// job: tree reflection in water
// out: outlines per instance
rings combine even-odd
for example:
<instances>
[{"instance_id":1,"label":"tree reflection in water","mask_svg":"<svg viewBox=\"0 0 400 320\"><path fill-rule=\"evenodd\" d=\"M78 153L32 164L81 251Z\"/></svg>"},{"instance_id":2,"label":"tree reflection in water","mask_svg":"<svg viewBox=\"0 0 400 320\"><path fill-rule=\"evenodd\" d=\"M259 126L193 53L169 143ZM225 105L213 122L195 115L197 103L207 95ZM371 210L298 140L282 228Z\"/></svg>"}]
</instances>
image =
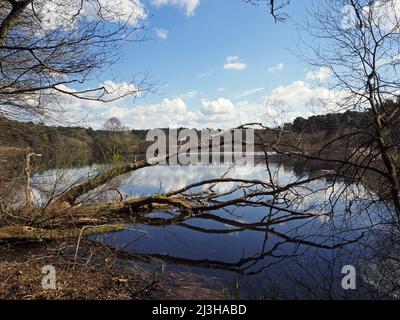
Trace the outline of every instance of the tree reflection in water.
<instances>
[{"instance_id":1,"label":"tree reflection in water","mask_svg":"<svg viewBox=\"0 0 400 320\"><path fill-rule=\"evenodd\" d=\"M229 164L210 166L157 166L120 177L114 182L113 189L117 188L122 196L126 198L149 194L184 195L199 205L192 210L174 210L166 212L148 212L133 218L134 229L146 230L147 236L138 238L138 234L131 230L91 238L103 244L117 249L124 258L149 262L158 261L172 270L188 270L216 277L221 282L218 286L229 287L234 279L239 278L243 297L260 298L365 298L396 297L397 284L391 280L396 274L397 260L392 256L388 257L380 248L382 242L389 248L383 239L394 239L397 229L388 218L388 205L374 197L373 192L362 185L349 184L309 168L285 164L269 164L269 174L265 165L260 163L254 166L233 166ZM341 288L342 267L346 265L355 265L358 273L358 288L354 291L346 291ZM272 171L276 186L268 187L276 190L280 185L291 186L278 194L266 192L263 183ZM111 189L103 191L103 202L116 195ZM201 210L207 197L207 210ZM390 273L381 274L390 269Z\"/></svg>"}]
</instances>

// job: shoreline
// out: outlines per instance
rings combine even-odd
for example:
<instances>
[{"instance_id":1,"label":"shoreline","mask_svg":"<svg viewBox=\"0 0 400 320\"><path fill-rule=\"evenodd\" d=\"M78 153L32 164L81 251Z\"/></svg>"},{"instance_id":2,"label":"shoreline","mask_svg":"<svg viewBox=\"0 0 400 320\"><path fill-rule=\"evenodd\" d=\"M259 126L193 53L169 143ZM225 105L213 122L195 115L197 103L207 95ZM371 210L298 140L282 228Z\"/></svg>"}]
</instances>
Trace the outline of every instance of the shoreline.
<instances>
[{"instance_id":1,"label":"shoreline","mask_svg":"<svg viewBox=\"0 0 400 320\"><path fill-rule=\"evenodd\" d=\"M153 300L222 299L222 294L216 290L204 288L201 279L191 278L191 274L181 274L169 272L164 275L143 267L133 260L122 259L110 249L88 240L83 240L80 245L79 254L75 260L76 241L33 244L25 243L0 245L0 253L2 257L0 264L0 298L4 300L100 300ZM46 274L42 274L42 267L51 265L56 269L56 290L43 289L42 281ZM170 279L176 279L175 283Z\"/></svg>"}]
</instances>

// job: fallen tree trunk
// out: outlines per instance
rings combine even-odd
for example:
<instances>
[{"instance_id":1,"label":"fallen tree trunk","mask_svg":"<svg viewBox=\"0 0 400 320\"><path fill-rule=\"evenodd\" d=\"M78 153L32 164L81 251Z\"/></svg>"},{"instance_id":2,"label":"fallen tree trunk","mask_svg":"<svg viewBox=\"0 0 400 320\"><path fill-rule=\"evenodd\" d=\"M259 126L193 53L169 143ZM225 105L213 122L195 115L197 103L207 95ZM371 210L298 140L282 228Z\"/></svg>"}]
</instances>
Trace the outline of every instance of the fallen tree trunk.
<instances>
[{"instance_id":1,"label":"fallen tree trunk","mask_svg":"<svg viewBox=\"0 0 400 320\"><path fill-rule=\"evenodd\" d=\"M65 203L72 207L76 200L81 196L104 185L119 176L138 170L156 165L161 162L166 161L181 154L180 148L177 151L166 155L148 159L122 166L117 166L86 181L68 190L54 201L53 205L57 206L58 204ZM222 137L228 133L232 133L234 130L247 128L245 126L262 125L257 123L250 123L222 132L209 136L206 140L189 147L200 149L204 146L209 146L210 140ZM220 146L224 146L224 141L220 141ZM183 149L189 148L187 147Z\"/></svg>"},{"instance_id":2,"label":"fallen tree trunk","mask_svg":"<svg viewBox=\"0 0 400 320\"><path fill-rule=\"evenodd\" d=\"M152 165L145 160L132 164L129 164L125 166L119 166L111 169L107 171L72 188L68 190L61 196L54 203L66 203L71 206L75 203L76 199L85 194L109 182L115 178L130 172L151 166Z\"/></svg>"},{"instance_id":3,"label":"fallen tree trunk","mask_svg":"<svg viewBox=\"0 0 400 320\"><path fill-rule=\"evenodd\" d=\"M179 224L192 217L225 208L239 206L244 204L269 208L278 212L288 214L297 219L315 217L318 213L308 212L298 212L292 209L283 202L281 206L276 201L280 198L285 199L287 192L315 180L320 179L330 175L322 175L307 179L302 179L281 187L276 186L272 187L262 181L226 178L206 180L192 184L186 187L171 193L129 199L122 201L105 204L67 207L62 206L58 207L51 206L45 209L39 208L26 208L18 212L14 212L12 216L19 219L14 223L23 227L7 227L0 229L0 239L15 239L19 238L42 239L53 239L69 237L75 237L80 231L79 227L94 228L84 232L94 233L113 232L108 229L96 226L106 224L115 226L118 221L125 223L158 224L162 225ZM217 183L231 183L233 182L240 183L240 185L225 193L216 193L211 190ZM168 219L147 217L147 214L153 212L173 212L177 213ZM191 189L207 185L211 186L199 192L188 193ZM244 194L228 198L224 198L241 190Z\"/></svg>"}]
</instances>

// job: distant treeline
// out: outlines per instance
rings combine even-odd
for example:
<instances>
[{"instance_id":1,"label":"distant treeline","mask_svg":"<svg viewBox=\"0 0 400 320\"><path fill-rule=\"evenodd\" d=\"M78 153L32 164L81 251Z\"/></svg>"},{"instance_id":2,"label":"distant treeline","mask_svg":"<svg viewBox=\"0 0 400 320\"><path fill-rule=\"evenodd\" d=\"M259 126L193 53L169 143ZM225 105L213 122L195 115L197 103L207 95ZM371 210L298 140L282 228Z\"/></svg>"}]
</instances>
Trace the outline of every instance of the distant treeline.
<instances>
[{"instance_id":1,"label":"distant treeline","mask_svg":"<svg viewBox=\"0 0 400 320\"><path fill-rule=\"evenodd\" d=\"M317 133L324 132L328 134L334 134L339 130L345 128L362 128L368 125L369 121L368 113L363 112L348 111L344 113L332 113L324 115L320 115L312 116L307 119L300 117L296 118L292 124L286 124L286 128L291 130L297 133Z\"/></svg>"},{"instance_id":2,"label":"distant treeline","mask_svg":"<svg viewBox=\"0 0 400 320\"><path fill-rule=\"evenodd\" d=\"M145 152L147 147L151 142L144 141L149 130L128 130L116 131L96 130L77 127L48 126L31 122L19 122L0 117L0 154L31 151L44 154L48 158L70 159L80 161L110 161L120 156L124 157ZM368 128L371 118L370 111L360 112L348 111L346 112L312 116L307 119L299 117L292 122L285 124L285 129L297 133L303 133L307 135L306 141L312 145L321 143L320 138L347 130L364 128ZM396 102L388 101L382 106L389 111L400 107L400 100ZM276 130L258 130L258 136L271 137L276 134ZM169 129L163 128L167 135ZM313 140L312 136L320 136Z\"/></svg>"},{"instance_id":3,"label":"distant treeline","mask_svg":"<svg viewBox=\"0 0 400 320\"><path fill-rule=\"evenodd\" d=\"M344 113L328 113L330 114L312 116L307 119L300 117L297 118L291 123L284 124L286 129L299 133L308 133L312 134L319 133L333 134L344 129L362 129L368 127L371 123L372 116L371 115L371 109L363 112L352 111L348 111ZM383 114L391 114L396 109L400 109L400 97L396 102L389 100L383 103L382 107L384 110Z\"/></svg>"},{"instance_id":4,"label":"distant treeline","mask_svg":"<svg viewBox=\"0 0 400 320\"><path fill-rule=\"evenodd\" d=\"M26 152L29 150L34 152L43 154L46 158L55 159L70 159L77 162L92 161L109 161L123 155L131 155L143 152L146 148L146 143L143 138L144 132L139 132L135 130L131 131L111 132L113 131L96 130L77 127L48 126L31 122L21 122L0 118L0 153L4 155L8 152Z\"/></svg>"}]
</instances>

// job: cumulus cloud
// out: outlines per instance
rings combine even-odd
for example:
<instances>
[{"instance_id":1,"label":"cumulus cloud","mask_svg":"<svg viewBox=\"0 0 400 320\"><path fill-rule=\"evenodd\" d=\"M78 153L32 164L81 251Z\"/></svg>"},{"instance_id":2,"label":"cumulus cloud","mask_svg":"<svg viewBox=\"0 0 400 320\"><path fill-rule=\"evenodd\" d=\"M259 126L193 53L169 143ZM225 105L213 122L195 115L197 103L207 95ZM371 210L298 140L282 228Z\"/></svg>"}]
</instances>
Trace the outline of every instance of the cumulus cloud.
<instances>
[{"instance_id":1,"label":"cumulus cloud","mask_svg":"<svg viewBox=\"0 0 400 320\"><path fill-rule=\"evenodd\" d=\"M232 102L228 99L222 98L218 99L214 101L210 101L205 99L202 100L202 105L203 105L202 109L202 113L205 114L215 114L230 113L234 111L234 106Z\"/></svg>"},{"instance_id":2,"label":"cumulus cloud","mask_svg":"<svg viewBox=\"0 0 400 320\"><path fill-rule=\"evenodd\" d=\"M130 83L122 82L119 83L109 80L102 82L98 87L100 90L87 89L93 91L83 94L79 94L77 95L89 98L91 100L79 100L65 94L61 94L57 92L54 92L60 102L68 107L76 105L81 106L85 108L94 110L104 108L106 104L102 101L113 101L113 104L119 104L123 100L130 97L136 98L142 95L136 86ZM58 85L57 88L65 92L76 93L77 90L68 87L64 85Z\"/></svg>"},{"instance_id":3,"label":"cumulus cloud","mask_svg":"<svg viewBox=\"0 0 400 320\"><path fill-rule=\"evenodd\" d=\"M400 12L400 0L383 0L379 1L376 1L372 6L368 7L367 12L371 12L376 26L377 25L382 26L388 30L393 30L393 32L400 32L399 20Z\"/></svg>"},{"instance_id":4,"label":"cumulus cloud","mask_svg":"<svg viewBox=\"0 0 400 320\"><path fill-rule=\"evenodd\" d=\"M235 104L230 100L226 98L221 98L214 100L203 99L201 102L201 108L195 111L189 109L188 104L181 96L180 98L164 99L159 103L134 106L124 103L113 105L103 104L95 109L88 107L85 102L79 100L71 110L71 116L80 114L80 125L85 126L90 126L95 129L100 128L107 119L113 117L119 118L125 126L137 129L147 129L154 128L175 127L218 128L231 128L246 123L260 121L266 112L265 106L261 104L253 104L247 101L241 101Z\"/></svg>"},{"instance_id":5,"label":"cumulus cloud","mask_svg":"<svg viewBox=\"0 0 400 320\"><path fill-rule=\"evenodd\" d=\"M79 21L75 17L79 13L79 17L85 17L89 20L96 20L100 18L109 22L115 22L128 23L132 25L137 24L138 20L142 20L147 18L147 14L140 0L133 1L129 0L98 0L94 3L88 1L70 0L71 1L60 2L52 1L34 2L33 6L35 10L35 14L39 14L43 30L47 31L61 27L66 28L74 28ZM28 10L32 10L30 6Z\"/></svg>"},{"instance_id":6,"label":"cumulus cloud","mask_svg":"<svg viewBox=\"0 0 400 320\"><path fill-rule=\"evenodd\" d=\"M266 114L266 107L262 104L255 104L245 100L234 103L230 100L226 98L221 98L212 101L206 100L202 101L202 107L199 115L195 122L197 122L196 126L200 128L206 128L204 127L225 129L228 128L233 128L246 123L259 122L264 122Z\"/></svg>"},{"instance_id":7,"label":"cumulus cloud","mask_svg":"<svg viewBox=\"0 0 400 320\"><path fill-rule=\"evenodd\" d=\"M333 73L332 72L329 68L323 67L322 67L317 71L311 71L307 73L306 74L306 78L310 80L315 80L322 81L327 79L331 77Z\"/></svg>"},{"instance_id":8,"label":"cumulus cloud","mask_svg":"<svg viewBox=\"0 0 400 320\"><path fill-rule=\"evenodd\" d=\"M224 65L224 69L226 70L230 70L241 71L246 69L247 67L247 65L246 64L239 61L239 57L237 56L228 56Z\"/></svg>"},{"instance_id":9,"label":"cumulus cloud","mask_svg":"<svg viewBox=\"0 0 400 320\"><path fill-rule=\"evenodd\" d=\"M400 31L399 21L400 9L400 0L376 0L378 1L373 1L369 4L363 6L361 10L357 13L352 5L347 5L343 8L342 12L344 16L342 22L342 29L351 29L356 28L359 22L359 19L362 19L367 25L378 26L383 29L388 30L392 30L392 34Z\"/></svg>"},{"instance_id":10,"label":"cumulus cloud","mask_svg":"<svg viewBox=\"0 0 400 320\"><path fill-rule=\"evenodd\" d=\"M138 90L134 84L124 82L118 83L110 80L106 80L108 81L103 82L102 86L107 91L106 98L109 100L113 99L117 99L121 97L130 96L138 96L139 94Z\"/></svg>"},{"instance_id":11,"label":"cumulus cloud","mask_svg":"<svg viewBox=\"0 0 400 320\"><path fill-rule=\"evenodd\" d=\"M307 117L317 113L332 112L339 111L339 106L343 93L331 90L322 86L314 87L309 84L302 81L296 81L291 84L286 86L280 86L273 90L271 94L266 97L265 102L268 112L271 116L275 116L276 118L285 116L280 120L285 121L291 121L298 116Z\"/></svg>"},{"instance_id":12,"label":"cumulus cloud","mask_svg":"<svg viewBox=\"0 0 400 320\"><path fill-rule=\"evenodd\" d=\"M158 39L162 40L166 40L168 38L169 32L168 30L164 29L160 29L156 28L155 31L156 35L158 38Z\"/></svg>"},{"instance_id":13,"label":"cumulus cloud","mask_svg":"<svg viewBox=\"0 0 400 320\"><path fill-rule=\"evenodd\" d=\"M320 86L315 87L303 81L296 81L290 84L276 88L257 102L249 101L242 96L239 101L233 101L225 96L215 99L192 100L198 95L197 91L190 91L172 98L165 98L156 103L134 105L132 99L128 97L108 104L100 102L78 100L67 97L61 101L66 110L64 118L74 125L89 127L96 129L101 128L107 119L113 117L119 118L125 126L137 129L146 129L171 127L222 128L232 128L247 123L261 122L270 125L282 124L284 122L293 121L297 116L307 117L317 113L337 111L342 93ZM103 85L110 90L118 90L123 93L132 89L129 84L106 81ZM258 91L263 88L247 89L247 93Z\"/></svg>"},{"instance_id":14,"label":"cumulus cloud","mask_svg":"<svg viewBox=\"0 0 400 320\"><path fill-rule=\"evenodd\" d=\"M200 0L151 0L151 4L154 6L159 7L170 5L168 6L176 6L181 8L185 10L187 16L193 16L195 13L196 8L200 5Z\"/></svg>"},{"instance_id":15,"label":"cumulus cloud","mask_svg":"<svg viewBox=\"0 0 400 320\"><path fill-rule=\"evenodd\" d=\"M275 66L269 68L268 71L268 72L273 73L277 73L281 72L284 68L284 64L282 63L280 63Z\"/></svg>"},{"instance_id":16,"label":"cumulus cloud","mask_svg":"<svg viewBox=\"0 0 400 320\"><path fill-rule=\"evenodd\" d=\"M124 124L132 128L143 129L157 128L170 127L174 127L182 125L189 126L195 122L197 118L196 114L188 110L186 102L181 98L176 98L172 99L163 99L160 103L145 105L140 105L136 107L112 107L101 114L101 119L106 119L115 116L123 120Z\"/></svg>"},{"instance_id":17,"label":"cumulus cloud","mask_svg":"<svg viewBox=\"0 0 400 320\"><path fill-rule=\"evenodd\" d=\"M316 100L328 100L332 99L332 93L329 89L322 87L317 87L315 88L308 84L302 81L296 81L291 84L286 86L280 86L273 90L271 94L267 98L267 102L270 104L281 104L289 106L294 106L298 105L302 106L309 105Z\"/></svg>"},{"instance_id":18,"label":"cumulus cloud","mask_svg":"<svg viewBox=\"0 0 400 320\"><path fill-rule=\"evenodd\" d=\"M101 90L93 90L93 88L87 88L85 94L80 94L77 90L65 85L58 85L57 89L62 91L51 90L52 100L47 102L52 110L57 110L58 114L54 119L60 119L56 120L47 119L47 124L54 125L60 125L79 126L96 128L100 128L106 120L102 116L105 110L112 108L121 108L124 104L133 102L136 98L141 96L136 87L132 83L120 82L120 83L108 80L96 86ZM66 91L89 99L79 99L65 93ZM108 103L103 101L109 101Z\"/></svg>"}]
</instances>

